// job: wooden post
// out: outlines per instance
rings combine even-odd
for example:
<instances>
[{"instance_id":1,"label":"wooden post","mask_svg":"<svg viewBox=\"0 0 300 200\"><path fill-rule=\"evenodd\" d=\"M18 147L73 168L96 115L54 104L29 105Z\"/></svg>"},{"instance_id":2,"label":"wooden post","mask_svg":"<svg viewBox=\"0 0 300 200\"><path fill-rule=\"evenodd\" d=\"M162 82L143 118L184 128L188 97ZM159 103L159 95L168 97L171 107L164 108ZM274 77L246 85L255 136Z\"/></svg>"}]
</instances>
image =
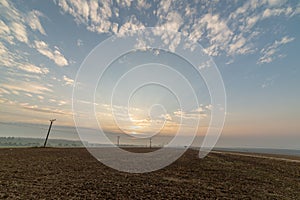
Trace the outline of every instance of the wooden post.
<instances>
[{"instance_id":1,"label":"wooden post","mask_svg":"<svg viewBox=\"0 0 300 200\"><path fill-rule=\"evenodd\" d=\"M152 137L150 137L150 145L149 146L151 150L152 147Z\"/></svg>"},{"instance_id":2,"label":"wooden post","mask_svg":"<svg viewBox=\"0 0 300 200\"><path fill-rule=\"evenodd\" d=\"M120 136L117 136L117 145L119 148L120 144Z\"/></svg>"},{"instance_id":3,"label":"wooden post","mask_svg":"<svg viewBox=\"0 0 300 200\"><path fill-rule=\"evenodd\" d=\"M53 122L57 120L56 119L52 119L51 121L50 119L50 124L47 135L45 140L43 148L44 147L45 149L47 142L50 132Z\"/></svg>"}]
</instances>

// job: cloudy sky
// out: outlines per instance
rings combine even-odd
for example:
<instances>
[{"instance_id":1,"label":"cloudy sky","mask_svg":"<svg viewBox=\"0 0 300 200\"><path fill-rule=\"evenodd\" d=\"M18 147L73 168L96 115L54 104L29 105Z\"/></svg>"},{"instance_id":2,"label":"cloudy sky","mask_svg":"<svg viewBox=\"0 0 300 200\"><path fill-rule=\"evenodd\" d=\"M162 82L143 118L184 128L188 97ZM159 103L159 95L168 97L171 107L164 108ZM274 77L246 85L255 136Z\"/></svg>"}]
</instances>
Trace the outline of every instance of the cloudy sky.
<instances>
[{"instance_id":1,"label":"cloudy sky","mask_svg":"<svg viewBox=\"0 0 300 200\"><path fill-rule=\"evenodd\" d=\"M101 42L114 35L121 35L131 30L141 30L147 27L153 27L180 32L192 41L202 46L206 55L211 57L221 73L226 91L227 102L226 121L221 137L238 142L249 140L252 146L274 146L284 148L298 148L297 143L300 139L300 102L300 71L299 67L300 37L300 3L296 1L274 0L224 1L133 1L127 0L101 1L58 0L50 1L28 0L12 1L0 0L0 119L1 123L48 124L49 118L57 118L56 125L74 127L72 107L72 98L73 84L80 66L87 55ZM96 95L96 102L87 101L83 103L96 105L97 116L101 121L102 128L110 133L123 131L134 134L150 133L163 127L162 133L170 134L177 130L180 124L178 115L187 119L202 118L203 131L208 124L211 106L208 93L203 81L197 81L198 77L194 76L189 65L171 53L151 51L135 51L113 61L111 69L103 80L106 90L110 87L113 80L121 76L122 69L137 66L144 62L159 63L173 67L185 74L192 84L200 101L200 106L183 110L179 107L171 93L157 86L150 86L136 92L132 101L132 109L129 121L121 120L118 128L113 120L113 114L108 99ZM117 100L113 105L115 115L122 116L125 103ZM148 109L155 104L166 105L165 111L157 106L149 114ZM133 81L129 81L120 90L121 92ZM168 72L161 71L161 76L168 77ZM182 84L174 85L184 91ZM117 94L118 99L122 99L122 94ZM95 128L90 126L87 119L86 127ZM7 135L4 131L0 131L0 135Z\"/></svg>"}]
</instances>

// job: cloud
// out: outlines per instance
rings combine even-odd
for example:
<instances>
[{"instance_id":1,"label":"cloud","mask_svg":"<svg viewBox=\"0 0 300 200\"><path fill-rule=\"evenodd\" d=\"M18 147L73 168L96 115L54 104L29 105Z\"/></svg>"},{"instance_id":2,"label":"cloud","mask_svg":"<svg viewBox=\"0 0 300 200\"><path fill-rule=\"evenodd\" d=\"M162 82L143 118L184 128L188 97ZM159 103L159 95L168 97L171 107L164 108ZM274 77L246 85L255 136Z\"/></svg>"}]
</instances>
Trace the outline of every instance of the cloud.
<instances>
[{"instance_id":1,"label":"cloud","mask_svg":"<svg viewBox=\"0 0 300 200\"><path fill-rule=\"evenodd\" d=\"M41 68L34 65L30 63L23 63L19 65L18 68L24 71L32 73L41 74L46 74L50 71L46 68Z\"/></svg>"},{"instance_id":2,"label":"cloud","mask_svg":"<svg viewBox=\"0 0 300 200\"><path fill-rule=\"evenodd\" d=\"M271 78L267 78L261 85L261 89L262 87L263 89L269 87L271 87L274 83L275 77L269 77Z\"/></svg>"},{"instance_id":3,"label":"cloud","mask_svg":"<svg viewBox=\"0 0 300 200\"><path fill-rule=\"evenodd\" d=\"M33 30L37 30L43 34L46 34L39 20L39 17L44 15L41 12L34 10L27 14L21 12L10 2L4 0L0 2L1 6L1 12L0 29L0 33L1 39L3 39L0 43L0 64L5 67L9 67L31 73L42 74L46 74L50 71L46 68L39 67L33 64L28 62L27 55L18 52L18 49L13 47L14 45L18 45L16 42L18 41L27 44L29 48L31 45L28 36L28 32L27 28L29 27ZM10 49L7 48L7 44L10 44Z\"/></svg>"},{"instance_id":4,"label":"cloud","mask_svg":"<svg viewBox=\"0 0 300 200\"><path fill-rule=\"evenodd\" d=\"M10 29L0 18L0 35L5 35L10 33Z\"/></svg>"},{"instance_id":5,"label":"cloud","mask_svg":"<svg viewBox=\"0 0 300 200\"><path fill-rule=\"evenodd\" d=\"M39 17L44 16L42 13L36 10L34 10L30 12L29 13L26 18L27 23L29 27L33 30L36 30L40 32L41 34L46 35L46 33L42 25L41 24Z\"/></svg>"},{"instance_id":6,"label":"cloud","mask_svg":"<svg viewBox=\"0 0 300 200\"><path fill-rule=\"evenodd\" d=\"M286 4L286 0L267 0L268 4L273 7L275 7L283 5L285 2Z\"/></svg>"},{"instance_id":7,"label":"cloud","mask_svg":"<svg viewBox=\"0 0 300 200\"><path fill-rule=\"evenodd\" d=\"M0 84L0 88L2 88L9 91L13 93L24 92L35 94L43 94L47 92L52 92L52 89L49 88L44 86L39 83L33 82L27 83L29 82L17 81L12 82L8 83L4 83Z\"/></svg>"},{"instance_id":8,"label":"cloud","mask_svg":"<svg viewBox=\"0 0 300 200\"><path fill-rule=\"evenodd\" d=\"M242 48L246 43L246 39L241 35L237 35L239 36L235 36L233 39L233 41L229 46L229 53L232 54L238 53L243 54L244 52L243 53Z\"/></svg>"},{"instance_id":9,"label":"cloud","mask_svg":"<svg viewBox=\"0 0 300 200\"><path fill-rule=\"evenodd\" d=\"M148 9L151 7L151 4L146 2L148 1L146 0L141 0L137 1L137 7L139 10Z\"/></svg>"},{"instance_id":10,"label":"cloud","mask_svg":"<svg viewBox=\"0 0 300 200\"><path fill-rule=\"evenodd\" d=\"M14 34L15 38L21 42L28 43L28 39L25 25L21 23L16 22L12 22L11 24L10 22L10 26L11 28L10 29L13 34Z\"/></svg>"},{"instance_id":11,"label":"cloud","mask_svg":"<svg viewBox=\"0 0 300 200\"><path fill-rule=\"evenodd\" d=\"M56 2L63 10L63 11L68 13L74 16L77 23L82 23L86 25L88 30L95 32L102 33L106 33L112 30L112 24L110 20L111 16L112 18L113 13L111 9L112 2L110 1L103 1L99 2L95 1L91 1L87 2L88 1L66 0L59 0Z\"/></svg>"},{"instance_id":12,"label":"cloud","mask_svg":"<svg viewBox=\"0 0 300 200\"><path fill-rule=\"evenodd\" d=\"M170 114L164 114L159 117L163 119L163 120L172 121L172 118Z\"/></svg>"},{"instance_id":13,"label":"cloud","mask_svg":"<svg viewBox=\"0 0 300 200\"><path fill-rule=\"evenodd\" d=\"M143 25L141 22L135 17L137 16L131 16L129 20L120 27L118 32L117 33L118 36L124 36L127 32L128 31L135 31L143 29L145 29L144 23Z\"/></svg>"},{"instance_id":14,"label":"cloud","mask_svg":"<svg viewBox=\"0 0 300 200\"><path fill-rule=\"evenodd\" d=\"M156 29L154 30L154 34L161 37L161 39L164 44L171 52L175 52L176 48L180 44L181 38L180 34L176 32L178 32L183 24L183 20L181 15L177 12L175 11L171 11L164 17L160 18L160 19L157 23Z\"/></svg>"},{"instance_id":15,"label":"cloud","mask_svg":"<svg viewBox=\"0 0 300 200\"><path fill-rule=\"evenodd\" d=\"M264 17L262 18L267 18L269 17L283 15L281 14L288 16L292 14L293 13L293 9L290 7L286 7L288 8L280 8L270 9L268 8L264 11L262 16Z\"/></svg>"},{"instance_id":16,"label":"cloud","mask_svg":"<svg viewBox=\"0 0 300 200\"><path fill-rule=\"evenodd\" d=\"M64 100L54 99L50 99L48 100L50 103L54 103L56 105L60 106L68 104L69 102Z\"/></svg>"},{"instance_id":17,"label":"cloud","mask_svg":"<svg viewBox=\"0 0 300 200\"><path fill-rule=\"evenodd\" d=\"M148 110L144 108L130 107L118 105L112 105L101 103L97 104L83 100L78 100L77 98L76 102L82 104L82 106L86 106L88 104L97 106L95 108L97 118L101 121L101 125L104 130L117 130L119 133L120 129L121 129L127 133L135 132L140 134L141 133L152 133L157 132L170 134L171 133L175 133L181 126L187 132L194 129L190 129L195 126L194 120L200 119L207 119L207 116L210 111L211 107L210 105L205 106L203 105L196 109L186 112L179 110L165 114L161 114L154 116L153 115L149 116ZM80 113L80 117L87 119L90 115L90 113ZM181 114L184 119L182 121L180 120ZM203 121L206 125L207 121Z\"/></svg>"},{"instance_id":18,"label":"cloud","mask_svg":"<svg viewBox=\"0 0 300 200\"><path fill-rule=\"evenodd\" d=\"M130 7L132 2L132 0L117 0L118 4L122 7Z\"/></svg>"},{"instance_id":19,"label":"cloud","mask_svg":"<svg viewBox=\"0 0 300 200\"><path fill-rule=\"evenodd\" d=\"M42 74L46 74L50 71L46 68L41 68L36 66L32 64L31 63L18 61L18 57L13 54L15 53L10 52L0 41L0 64L5 67L14 67L21 70L32 73Z\"/></svg>"},{"instance_id":20,"label":"cloud","mask_svg":"<svg viewBox=\"0 0 300 200\"><path fill-rule=\"evenodd\" d=\"M294 9L294 13L291 15L296 15L300 14L300 4L299 2L295 10Z\"/></svg>"},{"instance_id":21,"label":"cloud","mask_svg":"<svg viewBox=\"0 0 300 200\"><path fill-rule=\"evenodd\" d=\"M242 54L242 55L254 53L257 48L255 45L257 40L260 36L266 33L262 31L262 27L258 26L259 22L268 18L275 17L281 15L287 17L291 17L293 14L293 6L283 1L272 0L268 1L261 1L251 0L246 2L229 15L227 22L233 30L235 34L231 42L229 51L229 55ZM270 30L267 32L277 32L278 35L278 30L272 31L273 27L270 26ZM267 45L263 43L265 42L260 42L260 44Z\"/></svg>"},{"instance_id":22,"label":"cloud","mask_svg":"<svg viewBox=\"0 0 300 200\"><path fill-rule=\"evenodd\" d=\"M45 99L44 98L43 96L39 95L36 97L41 100Z\"/></svg>"},{"instance_id":23,"label":"cloud","mask_svg":"<svg viewBox=\"0 0 300 200\"><path fill-rule=\"evenodd\" d=\"M286 36L284 37L279 41L275 41L275 44L279 46L279 45L286 44L293 41L295 38L291 38L291 37Z\"/></svg>"},{"instance_id":24,"label":"cloud","mask_svg":"<svg viewBox=\"0 0 300 200\"><path fill-rule=\"evenodd\" d=\"M211 105L205 105L207 106L201 105L197 108L189 111L178 110L173 112L174 116L178 117L176 118L181 118L185 119L192 120L206 119L211 109Z\"/></svg>"},{"instance_id":25,"label":"cloud","mask_svg":"<svg viewBox=\"0 0 300 200\"><path fill-rule=\"evenodd\" d=\"M55 108L47 106L39 105L30 105L30 103L24 102L19 102L15 100L13 101L10 100L5 98L0 98L0 103L1 103L23 109L33 111L35 112L56 114L63 115L71 115L73 114L72 111L60 109ZM32 97L32 95L30 94L24 94L27 95L30 97ZM19 108L18 110L20 112ZM26 116L28 116L27 114Z\"/></svg>"},{"instance_id":26,"label":"cloud","mask_svg":"<svg viewBox=\"0 0 300 200\"><path fill-rule=\"evenodd\" d=\"M214 64L212 60L210 59L206 61L203 61L198 67L200 70L206 68L214 66Z\"/></svg>"},{"instance_id":27,"label":"cloud","mask_svg":"<svg viewBox=\"0 0 300 200\"><path fill-rule=\"evenodd\" d=\"M0 94L9 94L11 93L7 90L3 88L0 88Z\"/></svg>"},{"instance_id":28,"label":"cloud","mask_svg":"<svg viewBox=\"0 0 300 200\"><path fill-rule=\"evenodd\" d=\"M213 15L209 13L205 15L200 19L200 23L203 24L206 29L204 30L207 32L207 36L206 36L209 40L210 46L209 46L205 49L206 53L210 55L215 56L219 55L219 51L226 50L233 35L233 33L228 27L225 20L221 19L218 15Z\"/></svg>"},{"instance_id":29,"label":"cloud","mask_svg":"<svg viewBox=\"0 0 300 200\"><path fill-rule=\"evenodd\" d=\"M162 25L165 29L175 31L177 32L183 23L183 20L180 14L177 12L176 12L173 11L168 13L166 19L166 23L165 23Z\"/></svg>"},{"instance_id":30,"label":"cloud","mask_svg":"<svg viewBox=\"0 0 300 200\"><path fill-rule=\"evenodd\" d=\"M106 1L99 2L95 1L82 2L73 0L58 0L56 3L64 12L72 15L77 23L84 24L89 31L100 33L110 33L123 35L130 30L139 30L148 26L160 28L161 38L164 44L168 44L171 51L174 51L180 41L180 37L173 34L162 34L163 30L180 31L191 40L192 43L199 42L203 45L206 53L212 56L217 56L224 55L233 59L235 55L245 55L254 53L258 50L257 41L260 36L266 34L261 30L265 27L260 27L260 21L280 15L290 17L299 12L299 4L296 8L293 2L289 2L274 0L265 0L261 1L255 0L251 0L235 4L227 5L226 10L216 10L216 2L210 1L205 3L195 2L192 4L187 3L183 4L177 1L168 0L158 2L157 9L147 1L132 2L129 0L123 1L119 0L114 2ZM195 45L188 44L185 48L195 48ZM147 46L142 40L137 46ZM268 31L272 32L275 27L271 27ZM264 46L268 44L263 42L258 42Z\"/></svg>"},{"instance_id":31,"label":"cloud","mask_svg":"<svg viewBox=\"0 0 300 200\"><path fill-rule=\"evenodd\" d=\"M62 66L67 66L69 64L67 60L61 53L58 49L52 50L48 47L48 43L47 45L44 41L34 41L35 46L36 50L53 61L59 66L64 67Z\"/></svg>"},{"instance_id":32,"label":"cloud","mask_svg":"<svg viewBox=\"0 0 300 200\"><path fill-rule=\"evenodd\" d=\"M78 48L79 47L83 45L83 41L80 39L78 39L76 45L77 43Z\"/></svg>"},{"instance_id":33,"label":"cloud","mask_svg":"<svg viewBox=\"0 0 300 200\"><path fill-rule=\"evenodd\" d=\"M30 47L36 47L39 52L43 55L54 61L58 66L64 66L68 65L68 61L61 53L58 49L51 50L45 42L36 40L32 46L31 42L28 37L30 30L37 31L44 35L46 35L45 29L43 27L40 21L40 17L45 16L40 11L34 10L27 13L21 12L10 2L4 0L0 2L4 8L1 8L1 19L3 18L5 20L0 20L0 35L3 40L11 45L17 45L16 41L20 42L25 43ZM2 63L5 66L15 66L20 69L32 73L41 73L45 74L48 73L47 68L40 68L28 62L26 56L22 55L18 55L18 52L16 52L15 48L10 48L9 52L6 47L6 54L1 53Z\"/></svg>"},{"instance_id":34,"label":"cloud","mask_svg":"<svg viewBox=\"0 0 300 200\"><path fill-rule=\"evenodd\" d=\"M38 30L41 34L46 35L45 31L42 25L41 25L39 17L44 16L40 11L34 10L28 13L23 13L18 10L14 6L10 1L9 3L6 1L1 1L2 6L6 7L4 8L6 9L1 10L2 14L2 17L5 19L6 23L0 20L0 35L5 36L4 39L8 41L11 45L13 43L11 42L12 38L14 38L19 41L25 43L29 45L28 33L26 29L26 26L30 27L33 31Z\"/></svg>"},{"instance_id":35,"label":"cloud","mask_svg":"<svg viewBox=\"0 0 300 200\"><path fill-rule=\"evenodd\" d=\"M73 85L74 84L74 80L70 78L68 78L68 77L64 75L63 78L64 82L65 80L65 85Z\"/></svg>"},{"instance_id":36,"label":"cloud","mask_svg":"<svg viewBox=\"0 0 300 200\"><path fill-rule=\"evenodd\" d=\"M258 63L262 64L265 63L269 63L273 61L276 58L281 56L282 57L284 55L277 55L278 50L279 52L279 47L285 44L292 42L295 38L290 37L286 36L284 36L281 40L277 40L272 44L264 48L260 51L261 55L261 56L258 61Z\"/></svg>"},{"instance_id":37,"label":"cloud","mask_svg":"<svg viewBox=\"0 0 300 200\"><path fill-rule=\"evenodd\" d=\"M258 21L260 17L259 15L253 15L255 16L248 17L246 23L246 27L248 30L252 28Z\"/></svg>"},{"instance_id":38,"label":"cloud","mask_svg":"<svg viewBox=\"0 0 300 200\"><path fill-rule=\"evenodd\" d=\"M164 13L168 13L169 10L171 6L172 2L171 0L166 0L164 1L160 1L159 6L159 8L157 12L158 15L163 15Z\"/></svg>"},{"instance_id":39,"label":"cloud","mask_svg":"<svg viewBox=\"0 0 300 200\"><path fill-rule=\"evenodd\" d=\"M152 134L156 132L165 133L174 133L178 128L179 124L173 120L171 114L164 114L157 116L152 116L150 117L147 109L138 108L134 107L127 108L126 106L114 105L111 106L107 104L98 104L96 108L96 114L99 119L101 119L102 124L104 129L112 130L116 130L120 131L121 128L125 132L130 134L134 132L138 134L147 134L151 133ZM84 104L92 104L94 103L88 102L81 102Z\"/></svg>"},{"instance_id":40,"label":"cloud","mask_svg":"<svg viewBox=\"0 0 300 200\"><path fill-rule=\"evenodd\" d=\"M2 0L0 2L0 3L2 6L0 7L4 8L1 13L2 15L6 16L11 19L14 20L20 20L21 16L19 12L14 6L11 2L12 1Z\"/></svg>"},{"instance_id":41,"label":"cloud","mask_svg":"<svg viewBox=\"0 0 300 200\"><path fill-rule=\"evenodd\" d=\"M34 111L36 112L49 113L53 114L66 115L72 115L72 112L68 111L55 108L46 108L48 107L41 108L37 105L23 105L22 108L28 110Z\"/></svg>"},{"instance_id":42,"label":"cloud","mask_svg":"<svg viewBox=\"0 0 300 200\"><path fill-rule=\"evenodd\" d=\"M46 74L50 71L46 68L42 68L34 65L23 60L22 57L21 57L10 51L7 48L4 44L0 42L0 64L5 67L14 67L15 69L19 69L26 72L38 74Z\"/></svg>"},{"instance_id":43,"label":"cloud","mask_svg":"<svg viewBox=\"0 0 300 200\"><path fill-rule=\"evenodd\" d=\"M14 65L14 59L13 59L14 57L13 53L10 52L5 45L1 42L0 43L0 64L3 66L10 67Z\"/></svg>"}]
</instances>

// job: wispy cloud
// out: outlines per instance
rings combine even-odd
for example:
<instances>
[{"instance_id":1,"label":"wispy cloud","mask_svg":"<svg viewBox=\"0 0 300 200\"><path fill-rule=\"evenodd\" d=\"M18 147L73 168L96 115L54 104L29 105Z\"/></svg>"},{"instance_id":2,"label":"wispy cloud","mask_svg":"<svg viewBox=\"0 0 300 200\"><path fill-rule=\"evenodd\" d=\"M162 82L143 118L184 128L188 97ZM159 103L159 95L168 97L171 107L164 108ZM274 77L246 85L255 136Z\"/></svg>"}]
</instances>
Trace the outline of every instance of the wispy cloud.
<instances>
[{"instance_id":1,"label":"wispy cloud","mask_svg":"<svg viewBox=\"0 0 300 200\"><path fill-rule=\"evenodd\" d=\"M28 38L25 25L21 23L15 22L11 22L9 26L11 27L10 29L15 38L21 42L28 43Z\"/></svg>"},{"instance_id":2,"label":"wispy cloud","mask_svg":"<svg viewBox=\"0 0 300 200\"><path fill-rule=\"evenodd\" d=\"M15 53L10 51L4 44L0 42L0 64L5 67L9 67L21 70L26 72L38 74L46 74L50 71L47 68L43 67L39 67L24 60L24 58L19 55L18 55ZM25 76L27 75L22 74Z\"/></svg>"},{"instance_id":3,"label":"wispy cloud","mask_svg":"<svg viewBox=\"0 0 300 200\"><path fill-rule=\"evenodd\" d=\"M32 10L34 11L29 12L26 18L27 24L29 25L32 30L36 30L40 32L41 34L46 35L46 33L42 25L41 24L39 17L45 16L42 13L36 10Z\"/></svg>"},{"instance_id":4,"label":"wispy cloud","mask_svg":"<svg viewBox=\"0 0 300 200\"><path fill-rule=\"evenodd\" d=\"M298 3L298 4L294 11L292 15L299 15L300 13L300 3Z\"/></svg>"},{"instance_id":5,"label":"wispy cloud","mask_svg":"<svg viewBox=\"0 0 300 200\"><path fill-rule=\"evenodd\" d=\"M175 133L180 126L184 127L184 130L190 130L195 124L195 120L206 120L210 113L211 105L200 105L199 107L189 111L175 110L177 111L156 115L149 115L149 111L148 108L126 107L126 106L102 104L96 104L89 102L78 100L76 101L84 106L84 105L88 104L95 105L97 118L101 121L102 128L107 129L111 129L116 130L121 128L124 131L128 133L136 132L137 133L152 133L156 132L169 133ZM84 118L89 115L87 113L81 116ZM206 125L206 121L204 124Z\"/></svg>"},{"instance_id":6,"label":"wispy cloud","mask_svg":"<svg viewBox=\"0 0 300 200\"><path fill-rule=\"evenodd\" d=\"M10 28L4 23L6 22L3 22L0 18L0 34L3 35L8 35L10 32Z\"/></svg>"},{"instance_id":7,"label":"wispy cloud","mask_svg":"<svg viewBox=\"0 0 300 200\"><path fill-rule=\"evenodd\" d=\"M178 110L173 113L177 118L181 118L190 120L194 120L205 119L209 114L210 106L203 106L203 105L193 110L189 111Z\"/></svg>"},{"instance_id":8,"label":"wispy cloud","mask_svg":"<svg viewBox=\"0 0 300 200\"><path fill-rule=\"evenodd\" d=\"M24 92L36 94L43 94L46 92L52 92L52 89L48 87L44 86L39 83L33 82L30 83L21 81L15 81L12 83L13 82L4 83L0 84L0 87L12 92Z\"/></svg>"},{"instance_id":9,"label":"wispy cloud","mask_svg":"<svg viewBox=\"0 0 300 200\"><path fill-rule=\"evenodd\" d=\"M274 83L274 82L277 77L273 76L275 77L270 77L265 79L263 83L261 84L261 88L264 88L262 89L269 87L271 87Z\"/></svg>"},{"instance_id":10,"label":"wispy cloud","mask_svg":"<svg viewBox=\"0 0 300 200\"><path fill-rule=\"evenodd\" d=\"M64 82L65 80L65 85L73 85L74 84L74 80L64 75L63 78Z\"/></svg>"},{"instance_id":11,"label":"wispy cloud","mask_svg":"<svg viewBox=\"0 0 300 200\"><path fill-rule=\"evenodd\" d=\"M26 28L26 26L24 22L24 19L17 10L12 3L5 0L4 0L0 2L1 6L1 12L0 16L1 16L6 19L6 22L2 21L1 21L0 25L1 27L0 29L3 31L0 31L2 38L11 44L15 42L12 40L16 40L21 42L28 43L28 38Z\"/></svg>"},{"instance_id":12,"label":"wispy cloud","mask_svg":"<svg viewBox=\"0 0 300 200\"><path fill-rule=\"evenodd\" d=\"M269 18L267 17L277 16L284 15L289 16L293 13L293 9L290 7L286 7L288 8L276 8L270 9L268 8L264 11L262 16L264 17L262 18Z\"/></svg>"},{"instance_id":13,"label":"wispy cloud","mask_svg":"<svg viewBox=\"0 0 300 200\"><path fill-rule=\"evenodd\" d=\"M44 68L38 67L30 63L20 63L20 66L19 64L18 68L27 72L39 74L46 74L50 71L46 68Z\"/></svg>"},{"instance_id":14,"label":"wispy cloud","mask_svg":"<svg viewBox=\"0 0 300 200\"><path fill-rule=\"evenodd\" d=\"M46 108L48 107L41 108L40 106L36 105L23 105L22 108L25 109L37 112L56 114L63 115L72 115L72 112L60 109L54 108Z\"/></svg>"},{"instance_id":15,"label":"wispy cloud","mask_svg":"<svg viewBox=\"0 0 300 200\"><path fill-rule=\"evenodd\" d=\"M35 104L32 102L26 102L25 98L20 101L7 99L7 98L0 97L0 102L3 107L4 105L6 109L0 111L1 113L5 112L5 115L1 114L0 119L1 121L14 122L27 122L41 124L47 123L50 117L58 119L58 123L62 125L69 125L67 126L73 125L72 120L73 112L69 109L57 108L57 106L51 106L47 104L46 105L40 104ZM32 98L34 97L29 97Z\"/></svg>"},{"instance_id":16,"label":"wispy cloud","mask_svg":"<svg viewBox=\"0 0 300 200\"><path fill-rule=\"evenodd\" d=\"M1 18L0 23L0 35L4 42L1 43L1 47L3 47L1 51L2 65L5 66L10 67L14 66L22 70L32 73L46 73L48 72L46 68L42 68L38 69L38 66L34 66L34 64L28 62L29 58L25 57L21 59L15 59L20 57L16 55L15 48L11 48L8 50L3 43L7 43L13 46L18 44L18 42L24 43L28 45L29 48L34 47L43 55L54 61L58 66L65 66L69 64L67 60L57 47L53 50L49 48L47 44L43 41L36 40L31 42L32 37L28 37L29 34L34 35L33 32L38 32L43 35L47 35L46 34L45 30L40 20L41 17L44 17L44 14L39 11L35 10L31 10L30 12L22 12L15 7L12 2L4 0L0 2L1 6L0 14ZM36 36L32 38L39 38Z\"/></svg>"},{"instance_id":17,"label":"wispy cloud","mask_svg":"<svg viewBox=\"0 0 300 200\"><path fill-rule=\"evenodd\" d=\"M78 47L82 46L83 45L83 41L81 39L77 39L77 43L76 43Z\"/></svg>"},{"instance_id":18,"label":"wispy cloud","mask_svg":"<svg viewBox=\"0 0 300 200\"><path fill-rule=\"evenodd\" d=\"M24 43L29 44L28 33L27 27L29 27L34 31L38 30L41 34L46 35L46 33L41 23L39 18L43 16L44 15L40 12L36 10L32 10L31 12L27 13L23 13L18 10L13 4L14 3L4 0L0 2L0 3L2 7L0 16L1 16L6 19L6 22L5 22L1 20L0 23L0 34L4 37L2 38L12 44L12 40L13 38L19 41Z\"/></svg>"},{"instance_id":19,"label":"wispy cloud","mask_svg":"<svg viewBox=\"0 0 300 200\"><path fill-rule=\"evenodd\" d=\"M48 45L48 44L43 41L34 41L35 46L36 50L42 54L43 55L54 61L57 65L62 67L63 66L67 66L69 64L67 60L64 56L59 50L56 46L55 50L51 50Z\"/></svg>"},{"instance_id":20,"label":"wispy cloud","mask_svg":"<svg viewBox=\"0 0 300 200\"><path fill-rule=\"evenodd\" d=\"M291 42L296 38L285 36L283 38L279 40L275 40L275 42L265 48L264 48L260 51L261 55L261 56L258 61L258 63L262 64L265 63L269 63L271 62L278 57L283 56L283 54L278 55L279 47L285 44L286 44Z\"/></svg>"}]
</instances>

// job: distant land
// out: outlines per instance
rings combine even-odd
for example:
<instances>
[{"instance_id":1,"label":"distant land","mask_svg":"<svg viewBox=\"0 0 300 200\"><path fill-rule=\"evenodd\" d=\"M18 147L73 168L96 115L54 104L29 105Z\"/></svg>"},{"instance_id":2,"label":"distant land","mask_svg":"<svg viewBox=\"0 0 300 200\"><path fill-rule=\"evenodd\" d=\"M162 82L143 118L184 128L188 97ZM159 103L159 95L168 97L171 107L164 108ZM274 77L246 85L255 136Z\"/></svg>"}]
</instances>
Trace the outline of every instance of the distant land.
<instances>
[{"instance_id":1,"label":"distant land","mask_svg":"<svg viewBox=\"0 0 300 200\"><path fill-rule=\"evenodd\" d=\"M287 155L296 156L300 156L300 150L292 149L285 149L263 148L241 148L215 147L214 150L219 151L241 152L248 153L255 153L270 154ZM44 143L44 139L40 138L35 138L15 137L0 137L0 148L17 147L42 147ZM47 147L84 147L84 145L81 141L77 140L57 139L49 139L47 143ZM103 147L109 145L101 144L96 144L85 142L91 146L95 146L95 147L99 146ZM145 147L147 145L133 145L125 144L121 146L141 147ZM199 147L191 147L194 149L199 149ZM153 146L156 147L160 147L158 146Z\"/></svg>"},{"instance_id":2,"label":"distant land","mask_svg":"<svg viewBox=\"0 0 300 200\"><path fill-rule=\"evenodd\" d=\"M14 137L0 137L0 148L17 147L42 147L44 144L45 139L37 138ZM84 147L84 145L82 141L77 140L57 139L49 139L48 138L47 147ZM101 144L84 142L90 146L101 147L106 147L111 145L105 144ZM130 147L135 145L126 144L121 145L123 146ZM145 144L144 146L140 145L136 146L139 147L145 147Z\"/></svg>"},{"instance_id":3,"label":"distant land","mask_svg":"<svg viewBox=\"0 0 300 200\"><path fill-rule=\"evenodd\" d=\"M43 146L45 140L40 138L32 138L12 137L0 137L0 147L38 147ZM83 145L81 141L77 141L58 139L49 139L47 143L47 146L52 147L83 147Z\"/></svg>"},{"instance_id":4,"label":"distant land","mask_svg":"<svg viewBox=\"0 0 300 200\"><path fill-rule=\"evenodd\" d=\"M235 152L252 153L269 154L287 155L296 156L300 156L300 150L292 149L282 149L264 148L223 148L217 147L213 149L219 151L230 151Z\"/></svg>"}]
</instances>

